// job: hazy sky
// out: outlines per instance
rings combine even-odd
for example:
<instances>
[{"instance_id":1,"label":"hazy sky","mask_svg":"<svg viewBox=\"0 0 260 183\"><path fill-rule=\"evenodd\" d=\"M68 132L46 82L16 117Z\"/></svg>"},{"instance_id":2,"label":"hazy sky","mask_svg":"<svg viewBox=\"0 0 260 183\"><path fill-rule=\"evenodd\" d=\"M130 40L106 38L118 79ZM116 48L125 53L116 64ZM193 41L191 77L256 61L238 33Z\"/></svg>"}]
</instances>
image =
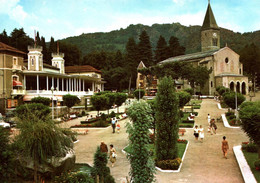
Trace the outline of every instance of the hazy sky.
<instances>
[{"instance_id":1,"label":"hazy sky","mask_svg":"<svg viewBox=\"0 0 260 183\"><path fill-rule=\"evenodd\" d=\"M19 28L23 27L26 33L33 37L34 30L39 31L41 36L45 37L47 42L53 36L55 40L71 36L79 35L83 33L98 32L108 32L112 30L116 30L121 28L125 28L130 24L136 24L141 23L147 25L151 25L155 23L169 23L178 22L186 26L193 25L202 25L208 2L208 0L0 0L0 33L5 29L9 35L14 28ZM260 0L211 0L211 5L217 22L219 26L238 32L248 32L260 30Z\"/></svg>"}]
</instances>

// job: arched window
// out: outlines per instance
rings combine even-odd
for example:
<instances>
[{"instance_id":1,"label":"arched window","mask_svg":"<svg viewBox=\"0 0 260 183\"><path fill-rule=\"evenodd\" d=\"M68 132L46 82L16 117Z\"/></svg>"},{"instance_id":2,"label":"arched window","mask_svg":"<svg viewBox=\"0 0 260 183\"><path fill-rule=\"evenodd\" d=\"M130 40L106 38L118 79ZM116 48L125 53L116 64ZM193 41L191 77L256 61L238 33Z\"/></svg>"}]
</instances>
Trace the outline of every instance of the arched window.
<instances>
[{"instance_id":1,"label":"arched window","mask_svg":"<svg viewBox=\"0 0 260 183\"><path fill-rule=\"evenodd\" d=\"M211 87L213 87L213 82L211 80Z\"/></svg>"},{"instance_id":2,"label":"arched window","mask_svg":"<svg viewBox=\"0 0 260 183\"><path fill-rule=\"evenodd\" d=\"M228 63L229 61L228 57L225 58L225 63Z\"/></svg>"}]
</instances>

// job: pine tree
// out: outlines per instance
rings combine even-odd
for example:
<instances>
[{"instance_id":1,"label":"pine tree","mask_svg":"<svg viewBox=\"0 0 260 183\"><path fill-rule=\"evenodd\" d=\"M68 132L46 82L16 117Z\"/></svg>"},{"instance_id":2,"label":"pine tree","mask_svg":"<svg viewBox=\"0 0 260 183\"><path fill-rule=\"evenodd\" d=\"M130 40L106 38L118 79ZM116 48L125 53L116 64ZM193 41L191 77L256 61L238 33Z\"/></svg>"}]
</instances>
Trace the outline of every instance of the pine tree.
<instances>
[{"instance_id":1,"label":"pine tree","mask_svg":"<svg viewBox=\"0 0 260 183\"><path fill-rule=\"evenodd\" d=\"M41 47L42 45L43 50L42 51L43 57L43 61L46 62L47 62L48 52L46 45L45 39L42 35L40 42Z\"/></svg>"},{"instance_id":2,"label":"pine tree","mask_svg":"<svg viewBox=\"0 0 260 183\"><path fill-rule=\"evenodd\" d=\"M37 45L41 45L41 42L39 32L37 30L36 39L36 43Z\"/></svg>"},{"instance_id":3,"label":"pine tree","mask_svg":"<svg viewBox=\"0 0 260 183\"><path fill-rule=\"evenodd\" d=\"M56 52L57 51L56 48L56 43L54 42L54 38L52 37L51 36L50 43L48 50L47 59L46 60L47 64L51 64L49 65L53 64L51 62L52 57L51 54Z\"/></svg>"},{"instance_id":4,"label":"pine tree","mask_svg":"<svg viewBox=\"0 0 260 183\"><path fill-rule=\"evenodd\" d=\"M166 160L170 160L174 159L178 157L178 148L177 144L179 125L178 127L179 113L178 115L179 109L179 103L177 95L174 86L174 82L171 77L163 77L160 81L158 88L158 92L156 98L156 111L155 115L156 121L156 155L157 161Z\"/></svg>"},{"instance_id":5,"label":"pine tree","mask_svg":"<svg viewBox=\"0 0 260 183\"><path fill-rule=\"evenodd\" d=\"M185 53L185 47L181 46L179 43L179 42L178 38L177 38L173 36L171 36L169 42L169 57L173 57L181 55L184 55Z\"/></svg>"},{"instance_id":6,"label":"pine tree","mask_svg":"<svg viewBox=\"0 0 260 183\"><path fill-rule=\"evenodd\" d=\"M155 59L156 63L160 63L159 62L164 60L168 58L169 58L168 55L168 50L167 43L164 37L162 36L160 36L158 41L157 44L155 52Z\"/></svg>"},{"instance_id":7,"label":"pine tree","mask_svg":"<svg viewBox=\"0 0 260 183\"><path fill-rule=\"evenodd\" d=\"M10 43L9 39L10 39L8 35L7 34L6 30L4 29L2 33L0 35L0 42L2 42L8 45L9 45L9 41Z\"/></svg>"},{"instance_id":8,"label":"pine tree","mask_svg":"<svg viewBox=\"0 0 260 183\"><path fill-rule=\"evenodd\" d=\"M146 31L145 30L140 34L139 39L140 41L138 45L138 62L143 61L143 62L146 66L150 66L154 65L152 51L151 42L150 44L150 39Z\"/></svg>"},{"instance_id":9,"label":"pine tree","mask_svg":"<svg viewBox=\"0 0 260 183\"><path fill-rule=\"evenodd\" d=\"M120 50L118 50L115 55L113 61L113 65L112 63L113 67L122 67L124 64L123 56Z\"/></svg>"}]
</instances>

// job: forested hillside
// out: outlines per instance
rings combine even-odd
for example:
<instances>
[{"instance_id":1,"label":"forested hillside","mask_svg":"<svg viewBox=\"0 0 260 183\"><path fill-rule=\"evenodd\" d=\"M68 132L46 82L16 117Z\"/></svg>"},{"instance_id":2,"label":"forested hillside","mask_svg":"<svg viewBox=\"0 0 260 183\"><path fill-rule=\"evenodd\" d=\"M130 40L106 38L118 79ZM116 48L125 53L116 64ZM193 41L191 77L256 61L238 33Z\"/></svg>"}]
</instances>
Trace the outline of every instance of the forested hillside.
<instances>
[{"instance_id":1,"label":"forested hillside","mask_svg":"<svg viewBox=\"0 0 260 183\"><path fill-rule=\"evenodd\" d=\"M152 48L154 51L158 40L161 34L165 38L167 42L171 36L176 36L179 40L180 44L186 48L186 53L191 53L195 52L200 51L200 30L201 26L184 26L178 23L174 23L172 24L154 24L151 26L146 26L141 24L133 25L129 25L126 29L122 29L113 31L106 33L93 33L83 34L79 36L69 37L60 41L73 44L78 46L81 51L83 56L93 51L100 51L100 50L113 52L119 50L125 53L125 46L127 42L129 37L133 37L137 43L138 42L139 36L143 30L146 30L150 38ZM251 32L242 34L233 32L233 31L221 28L221 47L225 47L226 42L230 48L237 52L240 52L242 48L249 44L253 43L259 47L260 47L260 31Z\"/></svg>"}]
</instances>

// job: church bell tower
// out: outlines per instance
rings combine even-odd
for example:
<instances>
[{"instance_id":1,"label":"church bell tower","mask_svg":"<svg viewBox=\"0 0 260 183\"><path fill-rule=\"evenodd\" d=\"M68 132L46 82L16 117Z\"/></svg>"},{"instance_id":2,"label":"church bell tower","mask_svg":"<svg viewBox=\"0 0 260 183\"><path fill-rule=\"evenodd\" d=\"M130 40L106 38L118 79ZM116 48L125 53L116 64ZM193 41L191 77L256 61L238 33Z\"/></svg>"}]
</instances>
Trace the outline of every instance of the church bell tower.
<instances>
[{"instance_id":1,"label":"church bell tower","mask_svg":"<svg viewBox=\"0 0 260 183\"><path fill-rule=\"evenodd\" d=\"M205 51L216 50L220 49L220 29L217 24L212 10L210 5L210 1L209 1L203 24L201 28L201 51Z\"/></svg>"}]
</instances>

